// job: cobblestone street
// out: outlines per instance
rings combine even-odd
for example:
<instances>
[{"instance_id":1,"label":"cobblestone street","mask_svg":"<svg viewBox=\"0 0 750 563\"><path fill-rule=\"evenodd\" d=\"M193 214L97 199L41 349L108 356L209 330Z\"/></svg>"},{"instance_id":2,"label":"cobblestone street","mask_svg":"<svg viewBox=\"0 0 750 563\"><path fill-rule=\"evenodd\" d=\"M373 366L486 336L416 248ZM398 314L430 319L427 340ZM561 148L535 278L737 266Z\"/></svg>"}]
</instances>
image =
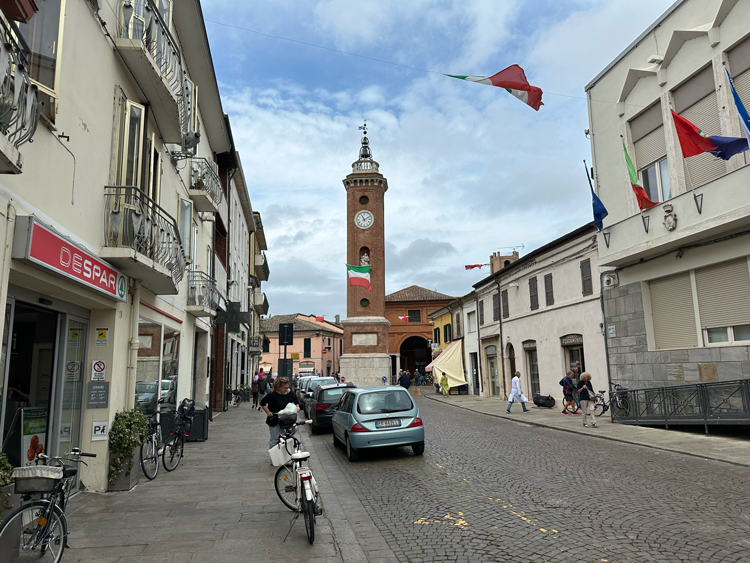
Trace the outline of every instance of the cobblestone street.
<instances>
[{"instance_id":1,"label":"cobblestone street","mask_svg":"<svg viewBox=\"0 0 750 563\"><path fill-rule=\"evenodd\" d=\"M324 446L334 458L399 561L609 561L750 561L750 500L748 496L748 470L744 467L537 427L463 410L416 396L427 431L425 456L415 458L407 448L366 454L363 461L350 465L343 450L334 450L330 434L312 438L317 450Z\"/></svg>"}]
</instances>

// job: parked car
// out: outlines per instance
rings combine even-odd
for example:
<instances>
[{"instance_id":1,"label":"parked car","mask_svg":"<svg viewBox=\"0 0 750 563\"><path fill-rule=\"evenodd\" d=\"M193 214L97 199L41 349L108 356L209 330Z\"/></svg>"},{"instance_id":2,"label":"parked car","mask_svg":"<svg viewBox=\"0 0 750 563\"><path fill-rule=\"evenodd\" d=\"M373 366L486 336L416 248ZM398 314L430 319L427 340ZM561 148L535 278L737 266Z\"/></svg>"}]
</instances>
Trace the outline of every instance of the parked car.
<instances>
[{"instance_id":1,"label":"parked car","mask_svg":"<svg viewBox=\"0 0 750 563\"><path fill-rule=\"evenodd\" d=\"M304 391L298 397L300 400L301 408L307 417L308 411L308 405L309 401L312 397L314 391L317 386L323 384L337 383L336 379L332 377L313 377L308 381Z\"/></svg>"},{"instance_id":2,"label":"parked car","mask_svg":"<svg viewBox=\"0 0 750 563\"><path fill-rule=\"evenodd\" d=\"M176 381L169 379L161 379L161 392L160 397L163 398L168 394L172 386L176 384Z\"/></svg>"},{"instance_id":3,"label":"parked car","mask_svg":"<svg viewBox=\"0 0 750 563\"><path fill-rule=\"evenodd\" d=\"M316 377L313 375L300 375L296 382L296 387L295 385L294 391L301 400L301 394L303 391L303 387L306 386L307 381L313 377Z\"/></svg>"},{"instance_id":4,"label":"parked car","mask_svg":"<svg viewBox=\"0 0 750 563\"><path fill-rule=\"evenodd\" d=\"M305 417L312 420L311 428L312 434L318 434L322 429L331 427L331 420L336 407L345 391L356 386L352 383L334 383L332 384L321 384L316 387L311 398L307 403L309 415Z\"/></svg>"},{"instance_id":5,"label":"parked car","mask_svg":"<svg viewBox=\"0 0 750 563\"><path fill-rule=\"evenodd\" d=\"M408 391L398 386L359 388L350 389L345 392L333 414L332 423L334 446L341 445L345 446L349 461L357 461L361 449L393 446L402 446L411 445L414 455L422 455L424 451L424 429L423 422L419 415L419 410Z\"/></svg>"},{"instance_id":6,"label":"parked car","mask_svg":"<svg viewBox=\"0 0 750 563\"><path fill-rule=\"evenodd\" d=\"M157 396L158 384L156 381L137 381L135 387L135 407L143 413L148 414L155 412L157 401L160 398Z\"/></svg>"}]
</instances>

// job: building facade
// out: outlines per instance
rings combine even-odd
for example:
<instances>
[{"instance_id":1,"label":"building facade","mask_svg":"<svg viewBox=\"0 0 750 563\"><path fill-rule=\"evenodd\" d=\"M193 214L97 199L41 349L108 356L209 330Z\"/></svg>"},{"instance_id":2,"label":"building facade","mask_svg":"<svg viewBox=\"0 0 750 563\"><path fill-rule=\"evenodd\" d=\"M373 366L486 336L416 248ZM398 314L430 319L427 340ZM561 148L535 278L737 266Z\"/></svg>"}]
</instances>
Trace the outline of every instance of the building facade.
<instances>
[{"instance_id":1,"label":"building facade","mask_svg":"<svg viewBox=\"0 0 750 563\"><path fill-rule=\"evenodd\" d=\"M743 136L728 78L728 72L746 108L750 103L750 3L729 0L684 0L674 4L586 86L596 189L609 212L598 239L611 382L636 387L652 387L743 379L750 376L750 244L750 206L746 189L750 181L750 157L747 151L724 161L706 153L683 160L671 110L693 122L708 135ZM631 189L623 157L623 139L643 187L657 205L640 213Z\"/></svg>"},{"instance_id":2,"label":"building facade","mask_svg":"<svg viewBox=\"0 0 750 563\"><path fill-rule=\"evenodd\" d=\"M341 326L323 320L319 317L297 314L277 315L260 320L260 335L263 340L260 365L265 372L280 373L281 364L284 359L284 346L279 344L279 325L283 323L293 323L293 344L286 346L286 359L290 362L292 375L304 373L331 376L340 372L340 361L343 351L344 330Z\"/></svg>"}]
</instances>

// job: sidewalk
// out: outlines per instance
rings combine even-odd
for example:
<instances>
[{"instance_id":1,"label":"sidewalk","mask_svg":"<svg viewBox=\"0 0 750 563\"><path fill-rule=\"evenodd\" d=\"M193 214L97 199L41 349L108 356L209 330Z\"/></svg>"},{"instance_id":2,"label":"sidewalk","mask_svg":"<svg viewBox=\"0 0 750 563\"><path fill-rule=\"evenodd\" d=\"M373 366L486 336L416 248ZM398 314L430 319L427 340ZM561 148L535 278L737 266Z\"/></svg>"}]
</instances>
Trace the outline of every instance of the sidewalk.
<instances>
[{"instance_id":1,"label":"sidewalk","mask_svg":"<svg viewBox=\"0 0 750 563\"><path fill-rule=\"evenodd\" d=\"M556 406L550 409L538 407L530 402L526 403L531 412L523 414L521 404L514 404L510 415L506 414L508 401L497 398L488 398L471 395L451 395L446 398L429 387L420 387L420 394L427 398L478 413L503 418L509 420L563 431L588 435L621 442L750 467L750 440L682 432L660 428L643 427L612 423L608 413L596 419L599 428L583 428L581 415L562 415L561 402L556 399Z\"/></svg>"}]
</instances>

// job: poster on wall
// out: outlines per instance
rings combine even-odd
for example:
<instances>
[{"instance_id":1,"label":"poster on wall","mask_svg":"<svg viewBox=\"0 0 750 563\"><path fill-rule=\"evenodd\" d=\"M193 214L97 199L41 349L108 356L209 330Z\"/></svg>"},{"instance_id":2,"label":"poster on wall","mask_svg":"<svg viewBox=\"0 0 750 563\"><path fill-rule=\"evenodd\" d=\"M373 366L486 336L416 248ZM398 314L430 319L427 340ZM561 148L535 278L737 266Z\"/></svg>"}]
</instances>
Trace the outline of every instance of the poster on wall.
<instances>
[{"instance_id":1,"label":"poster on wall","mask_svg":"<svg viewBox=\"0 0 750 563\"><path fill-rule=\"evenodd\" d=\"M47 409L39 408L24 408L22 411L22 428L21 457L22 465L27 466L33 465L37 454L46 452L46 445Z\"/></svg>"}]
</instances>

